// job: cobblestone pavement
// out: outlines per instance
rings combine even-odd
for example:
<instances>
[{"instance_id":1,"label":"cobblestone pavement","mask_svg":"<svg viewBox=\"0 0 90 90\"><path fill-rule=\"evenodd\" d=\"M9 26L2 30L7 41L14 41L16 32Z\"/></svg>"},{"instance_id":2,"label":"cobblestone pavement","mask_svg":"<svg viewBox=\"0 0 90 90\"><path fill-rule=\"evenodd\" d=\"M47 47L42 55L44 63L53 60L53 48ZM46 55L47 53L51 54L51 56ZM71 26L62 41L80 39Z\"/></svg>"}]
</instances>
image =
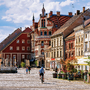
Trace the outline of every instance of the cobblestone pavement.
<instances>
[{"instance_id":1,"label":"cobblestone pavement","mask_svg":"<svg viewBox=\"0 0 90 90\"><path fill-rule=\"evenodd\" d=\"M82 81L71 81L69 82L68 80L56 79L52 77L52 75L53 71L47 70L45 70L45 82L42 84L39 77L39 69L33 68L32 69L30 74L26 74L25 71L25 69L21 69L23 68L19 69L18 68L18 73L14 74L4 74L6 73L0 74L0 90L90 90L90 84L86 84Z\"/></svg>"}]
</instances>

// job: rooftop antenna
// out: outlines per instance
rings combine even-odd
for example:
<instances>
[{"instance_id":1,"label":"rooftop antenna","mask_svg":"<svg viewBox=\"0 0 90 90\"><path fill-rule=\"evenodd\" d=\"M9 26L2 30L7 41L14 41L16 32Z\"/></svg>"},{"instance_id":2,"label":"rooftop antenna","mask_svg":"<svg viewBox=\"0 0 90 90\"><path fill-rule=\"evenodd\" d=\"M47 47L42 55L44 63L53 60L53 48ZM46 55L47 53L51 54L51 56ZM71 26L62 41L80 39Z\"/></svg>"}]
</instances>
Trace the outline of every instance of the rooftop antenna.
<instances>
[{"instance_id":1,"label":"rooftop antenna","mask_svg":"<svg viewBox=\"0 0 90 90\"><path fill-rule=\"evenodd\" d=\"M74 4L72 4L72 12L74 15Z\"/></svg>"}]
</instances>

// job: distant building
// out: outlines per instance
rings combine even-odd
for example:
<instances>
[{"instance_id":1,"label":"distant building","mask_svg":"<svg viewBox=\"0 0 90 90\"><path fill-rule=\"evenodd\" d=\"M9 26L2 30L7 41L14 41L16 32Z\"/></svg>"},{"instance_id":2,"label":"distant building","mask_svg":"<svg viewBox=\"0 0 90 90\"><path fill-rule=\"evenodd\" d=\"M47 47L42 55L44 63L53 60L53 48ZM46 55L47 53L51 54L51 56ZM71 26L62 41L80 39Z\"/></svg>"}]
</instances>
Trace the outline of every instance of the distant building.
<instances>
[{"instance_id":1,"label":"distant building","mask_svg":"<svg viewBox=\"0 0 90 90\"><path fill-rule=\"evenodd\" d=\"M0 51L1 57L3 60L8 59L9 61L7 62L10 62L10 59L12 59L12 65L17 64L15 65L20 65L20 64L22 61L25 62L25 60L30 60L32 58L31 53L31 39L30 32L32 31L28 26L27 29L26 27L24 31L21 31L21 27L19 30L19 28L16 30L11 34L3 41L1 42L0 47ZM5 65L5 62L4 63Z\"/></svg>"},{"instance_id":2,"label":"distant building","mask_svg":"<svg viewBox=\"0 0 90 90\"><path fill-rule=\"evenodd\" d=\"M42 13L41 15L40 13L40 18L38 22L35 22L34 15L33 17L33 21L32 30L33 30L31 34L32 38L31 40L32 42L32 51L34 54L33 53L33 58L34 58L38 61L37 64L38 66L42 66L43 65L44 67L45 63L45 61L44 57L45 59L44 54L45 56L44 52L47 48L48 47L51 45L51 40L50 36L56 31L58 30L56 29L59 29L64 23L65 25L65 22L69 20L72 16L72 14L70 11L69 15L61 15L60 12L57 12L57 14L53 14L53 13L51 10L48 16L46 12L45 14L45 9L43 4Z\"/></svg>"}]
</instances>

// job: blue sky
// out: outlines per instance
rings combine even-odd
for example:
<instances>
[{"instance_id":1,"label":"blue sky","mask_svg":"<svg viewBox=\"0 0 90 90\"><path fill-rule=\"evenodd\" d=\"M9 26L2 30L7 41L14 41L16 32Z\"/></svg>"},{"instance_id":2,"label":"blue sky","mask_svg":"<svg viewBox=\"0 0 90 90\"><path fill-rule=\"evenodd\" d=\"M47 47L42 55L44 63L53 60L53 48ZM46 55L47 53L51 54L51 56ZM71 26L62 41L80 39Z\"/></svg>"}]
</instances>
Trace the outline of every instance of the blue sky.
<instances>
[{"instance_id":1,"label":"blue sky","mask_svg":"<svg viewBox=\"0 0 90 90\"><path fill-rule=\"evenodd\" d=\"M47 14L48 13L52 10L55 15L57 11L60 11L60 14L63 14L68 15L68 12L73 12L73 14L77 11L75 10L80 10L82 13L82 9L84 5L86 10L87 9L90 8L90 0L0 0L0 43L3 40L10 34L15 30L18 28L22 27L23 31L25 28L26 27L30 27L32 25L32 21L33 13L34 13L36 23L39 19L39 17L42 12L41 13L43 5L44 2L44 6Z\"/></svg>"}]
</instances>

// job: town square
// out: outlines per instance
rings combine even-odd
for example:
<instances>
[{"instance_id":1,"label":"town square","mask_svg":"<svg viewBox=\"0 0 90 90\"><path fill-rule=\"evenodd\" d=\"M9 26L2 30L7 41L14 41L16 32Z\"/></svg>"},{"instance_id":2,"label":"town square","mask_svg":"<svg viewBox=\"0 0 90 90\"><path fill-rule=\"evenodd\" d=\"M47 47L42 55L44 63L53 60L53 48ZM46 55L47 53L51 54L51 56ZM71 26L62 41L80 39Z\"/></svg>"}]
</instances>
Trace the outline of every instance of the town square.
<instances>
[{"instance_id":1,"label":"town square","mask_svg":"<svg viewBox=\"0 0 90 90\"><path fill-rule=\"evenodd\" d=\"M0 13L1 11L0 18L0 90L90 90L90 1L88 0L26 0L28 1L22 0L0 0Z\"/></svg>"}]
</instances>

